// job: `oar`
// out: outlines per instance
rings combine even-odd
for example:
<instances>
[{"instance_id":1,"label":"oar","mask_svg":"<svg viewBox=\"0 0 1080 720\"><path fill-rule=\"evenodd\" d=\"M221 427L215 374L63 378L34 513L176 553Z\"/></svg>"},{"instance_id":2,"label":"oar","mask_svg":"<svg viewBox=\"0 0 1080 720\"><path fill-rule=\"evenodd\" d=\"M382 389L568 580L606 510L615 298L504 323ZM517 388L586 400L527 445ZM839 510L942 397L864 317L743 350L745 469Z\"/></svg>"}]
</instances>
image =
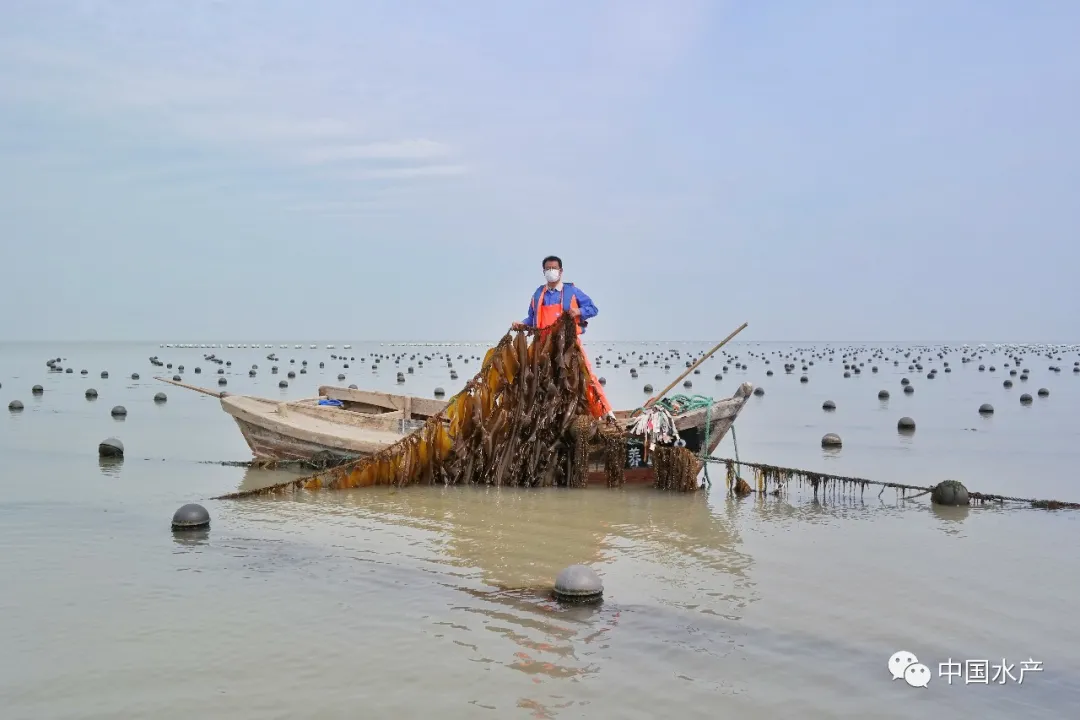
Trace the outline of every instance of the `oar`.
<instances>
[{"instance_id":1,"label":"oar","mask_svg":"<svg viewBox=\"0 0 1080 720\"><path fill-rule=\"evenodd\" d=\"M653 405L661 399L702 363L710 357L739 333L749 325L745 322L689 367L680 375L657 395L651 398L644 404L643 408L647 409Z\"/></svg>"}]
</instances>

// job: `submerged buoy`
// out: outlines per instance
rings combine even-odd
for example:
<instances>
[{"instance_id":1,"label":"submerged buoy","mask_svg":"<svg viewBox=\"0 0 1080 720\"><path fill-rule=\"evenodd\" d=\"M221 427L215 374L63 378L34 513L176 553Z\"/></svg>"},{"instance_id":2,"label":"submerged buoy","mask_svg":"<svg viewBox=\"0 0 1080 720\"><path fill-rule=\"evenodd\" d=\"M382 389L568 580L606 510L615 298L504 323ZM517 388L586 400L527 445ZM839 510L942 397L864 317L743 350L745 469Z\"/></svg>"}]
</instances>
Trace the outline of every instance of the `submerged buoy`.
<instances>
[{"instance_id":1,"label":"submerged buoy","mask_svg":"<svg viewBox=\"0 0 1080 720\"><path fill-rule=\"evenodd\" d=\"M931 501L936 504L947 506L965 506L970 504L969 493L967 489L961 482L954 480L945 480L935 486L931 492Z\"/></svg>"},{"instance_id":2,"label":"submerged buoy","mask_svg":"<svg viewBox=\"0 0 1080 720\"><path fill-rule=\"evenodd\" d=\"M22 411L25 408L22 402L18 400L14 400L9 403L8 407L9 411L16 412Z\"/></svg>"},{"instance_id":3,"label":"submerged buoy","mask_svg":"<svg viewBox=\"0 0 1080 720\"><path fill-rule=\"evenodd\" d=\"M98 450L100 457L108 457L115 458L124 456L124 445L118 438L110 437L99 443Z\"/></svg>"},{"instance_id":4,"label":"submerged buoy","mask_svg":"<svg viewBox=\"0 0 1080 720\"><path fill-rule=\"evenodd\" d=\"M652 385L651 384L647 384L643 386L643 392L648 393L652 393L654 389Z\"/></svg>"},{"instance_id":5,"label":"submerged buoy","mask_svg":"<svg viewBox=\"0 0 1080 720\"><path fill-rule=\"evenodd\" d=\"M834 433L828 433L822 437L821 442L822 447L842 447L842 441L839 435Z\"/></svg>"},{"instance_id":6,"label":"submerged buoy","mask_svg":"<svg viewBox=\"0 0 1080 720\"><path fill-rule=\"evenodd\" d=\"M994 409L992 405L988 403L983 403L979 408L978 412L983 415L991 415L994 413Z\"/></svg>"},{"instance_id":7,"label":"submerged buoy","mask_svg":"<svg viewBox=\"0 0 1080 720\"><path fill-rule=\"evenodd\" d=\"M155 394L153 399L155 403L165 403L167 400L167 395L163 392L159 392Z\"/></svg>"},{"instance_id":8,"label":"submerged buoy","mask_svg":"<svg viewBox=\"0 0 1080 720\"><path fill-rule=\"evenodd\" d=\"M1050 393L1048 389L1046 388L1041 388L1037 391L1037 395L1040 397L1048 397Z\"/></svg>"},{"instance_id":9,"label":"submerged buoy","mask_svg":"<svg viewBox=\"0 0 1080 720\"><path fill-rule=\"evenodd\" d=\"M603 592L602 582L596 572L588 566L577 564L563 569L556 577L554 585L554 597L561 602L579 604L599 602L602 598Z\"/></svg>"},{"instance_id":10,"label":"submerged buoy","mask_svg":"<svg viewBox=\"0 0 1080 720\"><path fill-rule=\"evenodd\" d=\"M95 388L90 388L85 391L85 395L86 399L91 400L98 398L98 393Z\"/></svg>"},{"instance_id":11,"label":"submerged buoy","mask_svg":"<svg viewBox=\"0 0 1080 720\"><path fill-rule=\"evenodd\" d=\"M890 395L888 391L883 389L879 391L878 395L877 395L879 399L884 400L889 399Z\"/></svg>"},{"instance_id":12,"label":"submerged buoy","mask_svg":"<svg viewBox=\"0 0 1080 720\"><path fill-rule=\"evenodd\" d=\"M915 421L910 417L904 416L898 422L897 427L899 432L912 432L916 429Z\"/></svg>"},{"instance_id":13,"label":"submerged buoy","mask_svg":"<svg viewBox=\"0 0 1080 720\"><path fill-rule=\"evenodd\" d=\"M176 511L172 518L171 526L173 530L192 530L205 528L210 525L210 516L207 510L203 506L194 503L190 503L183 506Z\"/></svg>"},{"instance_id":14,"label":"submerged buoy","mask_svg":"<svg viewBox=\"0 0 1080 720\"><path fill-rule=\"evenodd\" d=\"M32 388L32 395L42 395L44 391L43 387L40 385L34 385Z\"/></svg>"},{"instance_id":15,"label":"submerged buoy","mask_svg":"<svg viewBox=\"0 0 1080 720\"><path fill-rule=\"evenodd\" d=\"M1032 403L1034 398L1029 394L1025 393L1021 395L1020 400L1021 404L1027 405Z\"/></svg>"},{"instance_id":16,"label":"submerged buoy","mask_svg":"<svg viewBox=\"0 0 1080 720\"><path fill-rule=\"evenodd\" d=\"M140 375L137 373L133 373L131 376L131 380L138 380L140 379Z\"/></svg>"}]
</instances>

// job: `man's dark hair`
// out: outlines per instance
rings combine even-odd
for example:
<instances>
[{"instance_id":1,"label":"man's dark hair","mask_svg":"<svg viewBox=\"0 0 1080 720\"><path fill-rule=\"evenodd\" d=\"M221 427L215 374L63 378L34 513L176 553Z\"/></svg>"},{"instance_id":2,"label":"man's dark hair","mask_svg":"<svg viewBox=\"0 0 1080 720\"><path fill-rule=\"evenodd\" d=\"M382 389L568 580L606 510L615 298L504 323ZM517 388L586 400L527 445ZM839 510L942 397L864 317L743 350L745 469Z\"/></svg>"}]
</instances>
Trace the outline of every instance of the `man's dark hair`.
<instances>
[{"instance_id":1,"label":"man's dark hair","mask_svg":"<svg viewBox=\"0 0 1080 720\"><path fill-rule=\"evenodd\" d=\"M542 268L545 268L548 263L553 261L558 263L559 269L562 270L563 268L562 260L557 256L552 255L544 258L542 264Z\"/></svg>"}]
</instances>

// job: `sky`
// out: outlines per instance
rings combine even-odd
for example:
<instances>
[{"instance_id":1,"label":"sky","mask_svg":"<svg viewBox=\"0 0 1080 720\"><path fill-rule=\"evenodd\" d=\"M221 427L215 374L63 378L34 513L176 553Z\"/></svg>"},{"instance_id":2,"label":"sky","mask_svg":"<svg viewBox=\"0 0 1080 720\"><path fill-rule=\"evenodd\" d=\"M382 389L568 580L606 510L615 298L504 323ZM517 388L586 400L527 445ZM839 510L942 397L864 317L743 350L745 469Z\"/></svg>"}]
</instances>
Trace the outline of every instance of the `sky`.
<instances>
[{"instance_id":1,"label":"sky","mask_svg":"<svg viewBox=\"0 0 1080 720\"><path fill-rule=\"evenodd\" d=\"M743 341L1080 341L1080 42L1080 3L1064 0L849 0L375 1L357 0L2 0L0 27L0 340L274 341L279 339L496 341L526 311L546 254L562 256L566 273L600 308L588 337L607 340L719 340L744 321Z\"/></svg>"}]
</instances>

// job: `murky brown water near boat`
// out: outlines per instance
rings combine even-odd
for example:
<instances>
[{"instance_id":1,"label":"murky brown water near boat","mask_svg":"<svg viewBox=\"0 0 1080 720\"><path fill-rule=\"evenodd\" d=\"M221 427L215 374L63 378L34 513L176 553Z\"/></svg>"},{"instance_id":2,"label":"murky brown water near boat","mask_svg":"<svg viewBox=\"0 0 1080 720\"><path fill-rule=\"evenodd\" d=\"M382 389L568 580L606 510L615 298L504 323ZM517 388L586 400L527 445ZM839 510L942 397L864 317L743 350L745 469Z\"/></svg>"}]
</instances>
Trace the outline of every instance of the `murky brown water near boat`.
<instances>
[{"instance_id":1,"label":"murky brown water near boat","mask_svg":"<svg viewBox=\"0 0 1080 720\"><path fill-rule=\"evenodd\" d=\"M102 350L90 380L45 374L39 350L0 352L0 399L22 398L28 409L2 418L3 493L0 504L0 692L5 718L437 716L446 717L712 717L724 712L750 718L1066 717L1080 697L1080 633L1071 610L1079 584L1080 514L989 508L942 510L869 491L864 497L729 500L720 489L689 496L634 490L534 491L455 488L378 489L237 502L206 502L214 521L206 536L172 536L167 521L179 503L282 480L281 474L202 464L200 460L245 458L239 434L212 399L171 389L164 407L150 401L158 383L125 379L133 369L149 377L144 357L154 350ZM1052 385L1052 404L1016 412L1002 401L991 426L972 432L951 421L991 387L966 368L939 380L936 394L919 382L918 434L903 441L878 429L876 387L897 377L852 390L829 369L812 375L815 388L778 376L739 422L740 453L755 459L895 479L935 481L956 465L944 435L969 462L964 480L971 488L1073 498L1079 377L1033 377L1033 386ZM604 577L607 601L598 608L561 608L544 591L560 568L575 562L589 563ZM1044 664L1020 684L948 684L937 672L949 658L1013 664L1032 658ZM896 649L910 650L935 673L923 690L890 679L885 661ZM95 443L111 433L124 438L129 456L120 464L98 463ZM815 442L825 430L844 435L844 453L825 456ZM825 418L809 390L834 397L842 413ZM639 400L607 372L617 406ZM130 409L127 421L114 422L107 411L120 401ZM854 411L858 396L872 390L866 411ZM99 389L101 400L86 402L84 385ZM289 391L304 397L322 377ZM42 399L29 396L32 383L47 384ZM105 362L114 375L106 382L96 376Z\"/></svg>"}]
</instances>

